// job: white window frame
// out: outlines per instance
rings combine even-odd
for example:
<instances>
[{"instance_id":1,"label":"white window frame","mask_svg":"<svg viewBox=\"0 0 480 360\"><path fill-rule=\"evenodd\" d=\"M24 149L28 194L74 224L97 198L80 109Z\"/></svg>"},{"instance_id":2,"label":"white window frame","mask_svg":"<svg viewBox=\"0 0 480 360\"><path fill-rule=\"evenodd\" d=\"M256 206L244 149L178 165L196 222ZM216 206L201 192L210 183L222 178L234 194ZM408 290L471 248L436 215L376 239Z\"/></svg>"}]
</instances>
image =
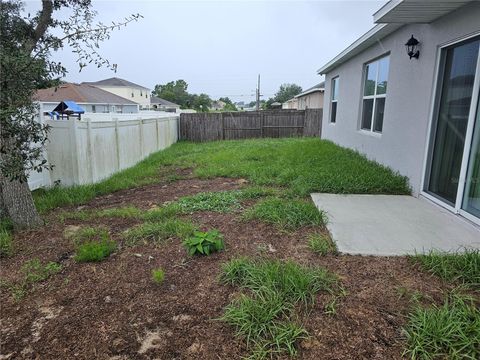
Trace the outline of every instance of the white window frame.
<instances>
[{"instance_id":1,"label":"white window frame","mask_svg":"<svg viewBox=\"0 0 480 360\"><path fill-rule=\"evenodd\" d=\"M365 63L363 72L364 72L362 88L362 108L360 120L360 130L363 131L379 135L383 133L383 123L382 126L382 131L375 131L374 126L376 107L376 103L378 98L382 98L386 99L386 94L377 94L378 80L380 66L379 65L380 61L385 58L389 58L390 54L387 54L367 63ZM375 80L374 95L364 95L365 91L366 82L368 74L367 73L367 69L369 65L378 62L375 76ZM369 99L373 99L372 112L372 116L371 120L370 129L362 127L363 123L364 100L368 100ZM388 87L388 73L387 75L387 89ZM389 63L390 66L390 59L388 59Z\"/></svg>"},{"instance_id":2,"label":"white window frame","mask_svg":"<svg viewBox=\"0 0 480 360\"><path fill-rule=\"evenodd\" d=\"M465 180L467 171L469 151L470 151L473 131L475 112L478 105L478 96L474 96L480 92L480 54L477 60L477 70L474 82L471 107L468 119L466 138L459 180L460 185L457 191L457 196L454 206L429 193L426 189L427 188L430 174L428 169L430 165L431 157L432 145L431 141L432 137L432 133L436 131L436 121L439 90L442 85L444 52L448 48L456 45L475 37L480 36L480 31L475 33L441 44L437 49L435 69L435 75L431 98L429 120L423 166L423 174L421 183L420 194L427 199L453 213L461 216L472 223L480 226L480 220L476 217L470 214L461 208L463 201L462 197L465 190Z\"/></svg>"},{"instance_id":3,"label":"white window frame","mask_svg":"<svg viewBox=\"0 0 480 360\"><path fill-rule=\"evenodd\" d=\"M331 92L330 111L330 116L329 123L332 124L336 124L337 120L338 108L338 94L336 99L335 97L334 99L335 94L335 90L339 88L339 76L337 75L331 79L331 87L332 91ZM333 103L337 104L336 105L335 117L335 121L332 121L332 115Z\"/></svg>"}]
</instances>

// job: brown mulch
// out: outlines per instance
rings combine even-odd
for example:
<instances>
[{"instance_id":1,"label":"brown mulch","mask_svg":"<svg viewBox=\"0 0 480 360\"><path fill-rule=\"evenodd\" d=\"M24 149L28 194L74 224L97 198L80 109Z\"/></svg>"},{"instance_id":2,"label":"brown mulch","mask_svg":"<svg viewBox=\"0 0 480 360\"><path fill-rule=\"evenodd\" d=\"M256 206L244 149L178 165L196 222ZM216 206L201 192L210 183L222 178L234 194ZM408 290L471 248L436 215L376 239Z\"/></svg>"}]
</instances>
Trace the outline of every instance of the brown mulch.
<instances>
[{"instance_id":1,"label":"brown mulch","mask_svg":"<svg viewBox=\"0 0 480 360\"><path fill-rule=\"evenodd\" d=\"M122 248L102 263L78 264L73 259L73 244L62 235L66 227L81 224L108 226L113 237L118 240L120 232L139 222L131 219L96 219L88 222L68 221L63 224L58 221L55 214L50 214L48 225L38 230L16 234L16 255L1 261L0 278L5 281L15 281L24 262L33 258L62 262L61 272L34 286L23 300L15 302L7 288L1 287L0 355L10 359L237 359L248 354L245 343L236 337L232 328L218 320L227 304L240 293L238 289L220 284L218 280L221 264L236 256L265 256L294 260L300 263L325 267L339 276L348 295L340 299L335 314L325 314L324 307L328 297L320 295L314 309L304 317L304 324L311 336L299 344L298 359L400 359L404 345L401 329L412 304L409 296L403 293L416 291L435 300L440 300L447 289L441 281L421 271L404 257L320 256L313 254L306 246L308 233L324 229L304 228L292 233L281 232L271 225L255 221L242 222L237 213L226 214L203 212L188 217L205 229L215 227L225 235L226 250L208 257L188 257L179 239L172 239L158 246L150 245ZM154 184L97 198L81 208L104 208L131 205L146 208L199 192L239 189L244 182L233 179L198 180L190 178L167 184ZM161 266L166 272L165 282L159 286L151 281L151 270Z\"/></svg>"}]
</instances>

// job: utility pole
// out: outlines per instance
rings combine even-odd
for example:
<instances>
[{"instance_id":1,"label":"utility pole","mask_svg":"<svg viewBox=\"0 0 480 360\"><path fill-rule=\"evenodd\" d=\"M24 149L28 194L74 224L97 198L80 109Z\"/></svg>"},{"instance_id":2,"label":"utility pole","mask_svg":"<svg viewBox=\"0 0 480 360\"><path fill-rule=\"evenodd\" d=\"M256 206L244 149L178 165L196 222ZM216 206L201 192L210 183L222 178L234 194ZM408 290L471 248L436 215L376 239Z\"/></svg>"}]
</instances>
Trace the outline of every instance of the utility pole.
<instances>
[{"instance_id":1,"label":"utility pole","mask_svg":"<svg viewBox=\"0 0 480 360\"><path fill-rule=\"evenodd\" d=\"M258 82L256 92L256 110L259 111L260 109L260 77L260 73L258 76Z\"/></svg>"}]
</instances>

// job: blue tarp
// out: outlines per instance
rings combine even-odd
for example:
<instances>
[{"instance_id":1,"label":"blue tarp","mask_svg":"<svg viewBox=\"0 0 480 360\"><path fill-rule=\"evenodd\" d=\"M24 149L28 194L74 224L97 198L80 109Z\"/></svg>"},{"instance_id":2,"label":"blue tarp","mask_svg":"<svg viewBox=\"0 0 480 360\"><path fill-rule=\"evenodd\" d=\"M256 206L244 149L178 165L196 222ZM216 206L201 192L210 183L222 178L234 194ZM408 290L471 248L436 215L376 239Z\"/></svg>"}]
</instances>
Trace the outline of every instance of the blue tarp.
<instances>
[{"instance_id":1,"label":"blue tarp","mask_svg":"<svg viewBox=\"0 0 480 360\"><path fill-rule=\"evenodd\" d=\"M57 105L53 111L56 111L62 113L82 114L85 113L85 110L79 106L76 102L69 100L64 100L66 101L62 101L59 105Z\"/></svg>"}]
</instances>

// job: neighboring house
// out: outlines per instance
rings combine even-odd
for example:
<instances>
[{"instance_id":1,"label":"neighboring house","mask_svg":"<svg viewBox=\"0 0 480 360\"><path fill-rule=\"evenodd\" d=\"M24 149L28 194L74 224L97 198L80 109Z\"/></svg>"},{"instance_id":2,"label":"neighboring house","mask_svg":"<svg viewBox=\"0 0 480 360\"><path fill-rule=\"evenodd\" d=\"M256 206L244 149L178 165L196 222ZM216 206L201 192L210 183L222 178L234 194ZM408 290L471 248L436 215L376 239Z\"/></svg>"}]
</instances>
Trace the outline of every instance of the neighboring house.
<instances>
[{"instance_id":1,"label":"neighboring house","mask_svg":"<svg viewBox=\"0 0 480 360\"><path fill-rule=\"evenodd\" d=\"M282 107L282 103L278 102L274 102L269 106L273 109L281 109Z\"/></svg>"},{"instance_id":2,"label":"neighboring house","mask_svg":"<svg viewBox=\"0 0 480 360\"><path fill-rule=\"evenodd\" d=\"M297 109L298 107L298 99L294 97L294 98L288 100L282 104L282 109Z\"/></svg>"},{"instance_id":3,"label":"neighboring house","mask_svg":"<svg viewBox=\"0 0 480 360\"><path fill-rule=\"evenodd\" d=\"M94 82L85 82L81 83L91 85L119 96L137 103L140 105L141 109L150 109L151 102L150 97L151 90L145 87L120 78L113 77L113 78L106 79Z\"/></svg>"},{"instance_id":4,"label":"neighboring house","mask_svg":"<svg viewBox=\"0 0 480 360\"><path fill-rule=\"evenodd\" d=\"M323 108L325 84L326 83L322 82L306 90L299 94L294 97L297 101L297 105L296 109L300 110L311 109L318 109Z\"/></svg>"},{"instance_id":5,"label":"neighboring house","mask_svg":"<svg viewBox=\"0 0 480 360\"><path fill-rule=\"evenodd\" d=\"M179 108L180 110L180 105L171 102L158 97L151 94L150 99L150 109L157 110L159 110L169 112L177 112Z\"/></svg>"},{"instance_id":6,"label":"neighboring house","mask_svg":"<svg viewBox=\"0 0 480 360\"><path fill-rule=\"evenodd\" d=\"M214 111L220 110L224 108L226 104L225 102L218 100L213 100L210 109Z\"/></svg>"},{"instance_id":7,"label":"neighboring house","mask_svg":"<svg viewBox=\"0 0 480 360\"><path fill-rule=\"evenodd\" d=\"M94 86L85 84L65 83L55 87L38 90L35 95L35 100L40 103L42 112L51 112L61 101L73 101L82 107L86 113L138 113L138 104L134 102L98 88Z\"/></svg>"},{"instance_id":8,"label":"neighboring house","mask_svg":"<svg viewBox=\"0 0 480 360\"><path fill-rule=\"evenodd\" d=\"M331 140L340 145L356 149L370 158L388 166L409 178L414 195L420 195L480 225L480 114L479 104L480 70L479 50L480 40L480 1L434 1L400 0L389 2L374 14L375 26L317 72L326 76L325 101L322 130L322 137ZM419 40L419 46L415 47L415 39ZM406 48L407 41L411 48Z\"/></svg>"}]
</instances>

